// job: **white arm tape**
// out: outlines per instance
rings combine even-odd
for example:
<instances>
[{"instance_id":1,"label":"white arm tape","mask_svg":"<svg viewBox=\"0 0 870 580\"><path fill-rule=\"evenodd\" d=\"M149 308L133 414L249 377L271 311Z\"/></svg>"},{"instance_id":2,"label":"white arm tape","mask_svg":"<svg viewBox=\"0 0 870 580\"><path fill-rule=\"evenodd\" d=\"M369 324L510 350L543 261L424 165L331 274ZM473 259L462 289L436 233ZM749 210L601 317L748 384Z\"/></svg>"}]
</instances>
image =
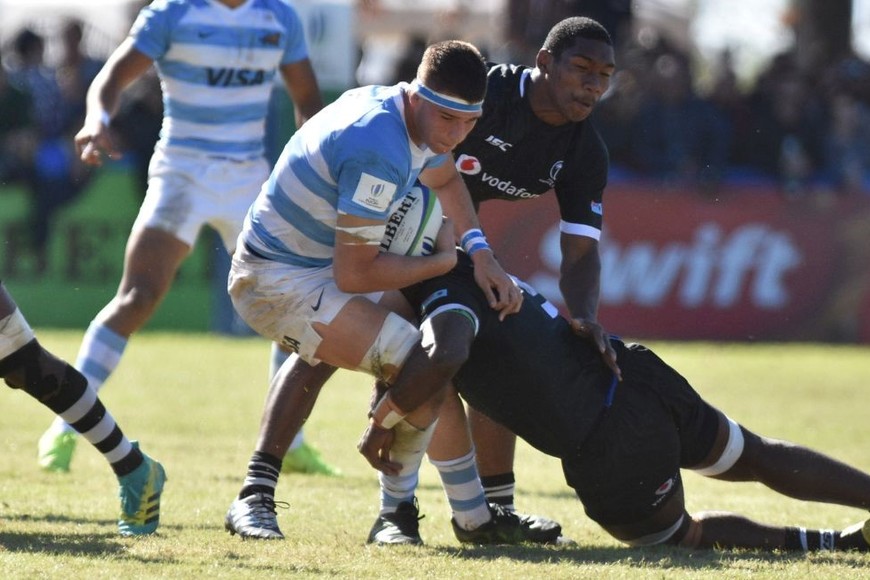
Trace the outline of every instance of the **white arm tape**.
<instances>
[{"instance_id":1,"label":"white arm tape","mask_svg":"<svg viewBox=\"0 0 870 580\"><path fill-rule=\"evenodd\" d=\"M379 426L385 429L390 429L403 420L405 415L391 400L389 392L387 392L374 409L372 413L372 420Z\"/></svg>"},{"instance_id":2,"label":"white arm tape","mask_svg":"<svg viewBox=\"0 0 870 580\"><path fill-rule=\"evenodd\" d=\"M340 231L363 241L364 245L379 245L386 231L386 225L378 225L351 227L344 227L336 226L336 231Z\"/></svg>"}]
</instances>

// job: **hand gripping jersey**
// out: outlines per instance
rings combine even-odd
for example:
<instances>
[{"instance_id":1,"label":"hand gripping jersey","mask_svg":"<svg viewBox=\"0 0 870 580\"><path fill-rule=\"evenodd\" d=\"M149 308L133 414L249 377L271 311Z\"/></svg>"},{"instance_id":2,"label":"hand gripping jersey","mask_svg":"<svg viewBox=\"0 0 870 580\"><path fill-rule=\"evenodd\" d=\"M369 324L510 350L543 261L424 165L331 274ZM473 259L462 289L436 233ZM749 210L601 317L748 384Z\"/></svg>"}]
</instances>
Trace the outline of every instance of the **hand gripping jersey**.
<instances>
[{"instance_id":1,"label":"hand gripping jersey","mask_svg":"<svg viewBox=\"0 0 870 580\"><path fill-rule=\"evenodd\" d=\"M483 115L469 135L455 150L456 166L462 175L476 205L491 198L515 201L537 197L555 188L561 215L563 232L599 239L602 225L602 195L607 182L608 160L606 147L589 120L579 123L569 123L557 127L546 124L533 113L526 93L531 69L513 65L491 65Z\"/></svg>"},{"instance_id":2,"label":"hand gripping jersey","mask_svg":"<svg viewBox=\"0 0 870 580\"><path fill-rule=\"evenodd\" d=\"M163 89L164 118L158 147L179 148L239 159L251 159L264 155L265 115L278 66L304 60L308 55L301 22L294 9L281 0L249 0L238 8L232 9L218 2L206 0L155 0L152 4L142 9L130 32L135 48L155 61Z\"/></svg>"},{"instance_id":3,"label":"hand gripping jersey","mask_svg":"<svg viewBox=\"0 0 870 580\"><path fill-rule=\"evenodd\" d=\"M348 91L305 123L288 142L273 171L248 213L240 239L254 253L268 259L300 267L323 267L332 263L336 221L339 213L386 222L394 202L409 192L423 168L439 165L448 155L436 155L427 148L419 148L409 138L404 120L404 94L408 85L401 83L393 87L370 86Z\"/></svg>"}]
</instances>

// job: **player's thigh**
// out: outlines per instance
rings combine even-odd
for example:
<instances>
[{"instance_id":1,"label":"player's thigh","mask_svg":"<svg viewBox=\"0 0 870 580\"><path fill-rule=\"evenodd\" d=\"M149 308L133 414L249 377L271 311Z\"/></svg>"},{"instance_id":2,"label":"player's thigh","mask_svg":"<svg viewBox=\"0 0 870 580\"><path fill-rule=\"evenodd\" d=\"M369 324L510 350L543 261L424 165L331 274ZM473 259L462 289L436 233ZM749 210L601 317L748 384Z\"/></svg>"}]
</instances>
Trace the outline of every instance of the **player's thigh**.
<instances>
[{"instance_id":1,"label":"player's thigh","mask_svg":"<svg viewBox=\"0 0 870 580\"><path fill-rule=\"evenodd\" d=\"M420 346L421 333L417 326L393 310L402 306L397 300L402 298L397 291L362 295L353 295L328 322L322 318L314 322L313 327L323 340L314 356L336 366L366 372L381 380L392 383L413 349ZM343 294L339 302L349 295ZM328 295L324 293L324 302Z\"/></svg>"},{"instance_id":2,"label":"player's thigh","mask_svg":"<svg viewBox=\"0 0 870 580\"><path fill-rule=\"evenodd\" d=\"M133 291L147 292L157 298L161 297L169 288L181 264L189 254L191 247L170 233L161 229L150 227L141 228L135 227L131 233L127 243L123 272L119 293L124 294Z\"/></svg>"},{"instance_id":3,"label":"player's thigh","mask_svg":"<svg viewBox=\"0 0 870 580\"><path fill-rule=\"evenodd\" d=\"M258 333L299 354L300 358L311 364L322 362L342 368L364 371L389 381L419 340L419 329L380 303L386 293L352 294L344 293L336 286L331 266L320 268L300 268L250 257L242 247L234 256L229 279L229 293L240 316Z\"/></svg>"},{"instance_id":4,"label":"player's thigh","mask_svg":"<svg viewBox=\"0 0 870 580\"><path fill-rule=\"evenodd\" d=\"M314 356L323 338L314 329L314 323L329 324L353 295L344 294L336 287L331 267L313 268L304 268L262 259L252 256L242 247L234 253L228 280L228 291L237 312L248 325L261 335L276 342L285 350L297 353L303 361L315 365L322 362ZM372 299L378 300L379 294Z\"/></svg>"}]
</instances>

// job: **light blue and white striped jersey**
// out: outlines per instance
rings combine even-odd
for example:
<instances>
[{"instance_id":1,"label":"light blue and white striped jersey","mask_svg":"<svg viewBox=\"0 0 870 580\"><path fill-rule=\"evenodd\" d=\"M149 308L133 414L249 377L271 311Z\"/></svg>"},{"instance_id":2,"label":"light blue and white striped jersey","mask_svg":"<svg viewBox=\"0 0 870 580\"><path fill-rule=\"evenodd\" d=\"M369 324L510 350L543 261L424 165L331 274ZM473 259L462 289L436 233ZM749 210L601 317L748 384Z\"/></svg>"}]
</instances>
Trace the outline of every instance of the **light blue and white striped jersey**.
<instances>
[{"instance_id":1,"label":"light blue and white striped jersey","mask_svg":"<svg viewBox=\"0 0 870 580\"><path fill-rule=\"evenodd\" d=\"M163 90L164 117L159 147L180 148L228 157L248 159L263 155L266 117L269 99L278 66L303 60L308 56L302 24L294 9L281 0L249 0L234 10L215 0L157 0L141 10L130 32L135 48L155 61Z\"/></svg>"},{"instance_id":2,"label":"light blue and white striped jersey","mask_svg":"<svg viewBox=\"0 0 870 580\"><path fill-rule=\"evenodd\" d=\"M418 148L409 138L404 120L404 104L402 96L408 85L401 83L392 87L372 86L350 90L310 119L291 137L269 178L248 212L239 241L257 254L272 260L303 267L322 267L330 264L333 260L336 218L339 212L364 218L386 221L394 202L406 195L423 169L440 165L449 155L436 155L431 150Z\"/></svg>"}]
</instances>

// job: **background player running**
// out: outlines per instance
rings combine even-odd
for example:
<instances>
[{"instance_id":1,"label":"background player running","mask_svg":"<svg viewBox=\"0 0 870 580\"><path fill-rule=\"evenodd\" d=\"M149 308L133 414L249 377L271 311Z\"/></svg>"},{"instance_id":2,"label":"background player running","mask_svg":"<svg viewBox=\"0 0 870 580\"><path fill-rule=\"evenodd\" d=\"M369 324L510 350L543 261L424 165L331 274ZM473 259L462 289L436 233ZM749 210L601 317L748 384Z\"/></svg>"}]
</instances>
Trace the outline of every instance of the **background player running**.
<instances>
[{"instance_id":1,"label":"background player running","mask_svg":"<svg viewBox=\"0 0 870 580\"><path fill-rule=\"evenodd\" d=\"M118 365L131 335L147 322L169 290L179 268L190 253L204 224L216 229L229 253L233 252L245 213L270 172L264 153L265 122L274 81L279 75L291 96L298 126L322 107L322 99L308 56L301 20L291 6L279 0L157 0L141 10L126 40L116 49L87 92L87 119L74 141L84 163L100 165L103 155L118 156L108 125L125 88L156 64L163 91L164 118L160 137L151 160L147 195L128 239L121 282L114 298L98 313L85 334L75 365L98 391ZM39 441L39 463L48 470L68 471L75 444L74 431L58 418ZM331 472L309 448L301 448L312 471Z\"/></svg>"}]
</instances>

